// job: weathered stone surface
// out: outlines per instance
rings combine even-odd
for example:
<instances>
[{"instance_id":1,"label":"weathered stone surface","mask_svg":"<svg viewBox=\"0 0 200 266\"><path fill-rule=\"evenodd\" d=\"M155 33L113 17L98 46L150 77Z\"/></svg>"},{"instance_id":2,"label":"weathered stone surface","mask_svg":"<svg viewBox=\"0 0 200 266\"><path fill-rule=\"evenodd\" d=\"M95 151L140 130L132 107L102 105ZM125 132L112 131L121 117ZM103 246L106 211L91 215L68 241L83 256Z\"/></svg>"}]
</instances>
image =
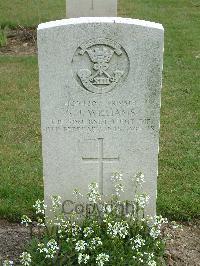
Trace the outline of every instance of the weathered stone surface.
<instances>
[{"instance_id":1,"label":"weathered stone surface","mask_svg":"<svg viewBox=\"0 0 200 266\"><path fill-rule=\"evenodd\" d=\"M66 10L67 18L86 17L113 17L117 16L117 0L67 0L66 3Z\"/></svg>"},{"instance_id":2,"label":"weathered stone surface","mask_svg":"<svg viewBox=\"0 0 200 266\"><path fill-rule=\"evenodd\" d=\"M63 199L71 199L73 190L78 187L82 189L83 193L87 191L88 184L95 181L99 183L101 194L106 195L112 192L110 177L114 171L119 171L124 173L126 192L123 197L131 200L134 189L129 178L139 171L144 173L146 180L144 191L150 195L150 205L146 213L154 215L156 211L156 202L159 140L160 102L163 49L163 27L159 24L138 20L118 18L82 18L64 20L40 24L38 28L38 42L41 104L41 117L45 197L47 202L50 195L61 195Z\"/></svg>"}]
</instances>

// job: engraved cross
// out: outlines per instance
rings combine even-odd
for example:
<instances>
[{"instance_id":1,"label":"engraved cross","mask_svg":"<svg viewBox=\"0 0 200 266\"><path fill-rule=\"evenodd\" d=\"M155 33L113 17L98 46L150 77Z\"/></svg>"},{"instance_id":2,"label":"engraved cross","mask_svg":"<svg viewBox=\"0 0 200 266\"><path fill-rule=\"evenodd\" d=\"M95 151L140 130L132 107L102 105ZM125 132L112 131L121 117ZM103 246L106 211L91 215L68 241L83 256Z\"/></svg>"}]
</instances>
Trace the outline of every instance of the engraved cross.
<instances>
[{"instance_id":1,"label":"engraved cross","mask_svg":"<svg viewBox=\"0 0 200 266\"><path fill-rule=\"evenodd\" d=\"M119 156L117 157L113 157L107 158L109 157L104 157L104 139L102 138L98 138L98 157L94 158L86 158L82 157L82 160L86 162L97 163L98 163L99 169L99 190L102 196L103 194L103 188L104 186L103 181L103 169L104 163L112 163L118 161L119 161Z\"/></svg>"}]
</instances>

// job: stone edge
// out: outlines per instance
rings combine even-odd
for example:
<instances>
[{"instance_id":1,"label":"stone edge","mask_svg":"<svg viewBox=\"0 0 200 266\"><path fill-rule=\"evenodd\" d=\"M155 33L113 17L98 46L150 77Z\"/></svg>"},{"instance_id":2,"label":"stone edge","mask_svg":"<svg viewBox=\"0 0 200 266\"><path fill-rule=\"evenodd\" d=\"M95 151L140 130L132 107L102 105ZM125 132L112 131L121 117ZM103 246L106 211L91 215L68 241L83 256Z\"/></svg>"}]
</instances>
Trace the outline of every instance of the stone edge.
<instances>
[{"instance_id":1,"label":"stone edge","mask_svg":"<svg viewBox=\"0 0 200 266\"><path fill-rule=\"evenodd\" d=\"M41 30L48 29L56 27L64 26L69 25L73 25L93 23L110 23L123 24L140 26L144 27L153 28L157 29L164 30L162 24L147 21L143 20L127 18L115 17L81 17L79 18L75 18L65 19L53 21L48 22L39 24L37 29L38 31Z\"/></svg>"}]
</instances>

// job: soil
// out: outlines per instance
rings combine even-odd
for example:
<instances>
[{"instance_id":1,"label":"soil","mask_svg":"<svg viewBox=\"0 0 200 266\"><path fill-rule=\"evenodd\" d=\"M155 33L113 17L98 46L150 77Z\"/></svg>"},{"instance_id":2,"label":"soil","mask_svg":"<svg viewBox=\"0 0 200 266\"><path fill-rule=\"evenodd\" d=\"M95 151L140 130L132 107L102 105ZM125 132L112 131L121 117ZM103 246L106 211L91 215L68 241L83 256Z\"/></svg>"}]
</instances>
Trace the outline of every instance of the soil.
<instances>
[{"instance_id":1,"label":"soil","mask_svg":"<svg viewBox=\"0 0 200 266\"><path fill-rule=\"evenodd\" d=\"M7 37L7 44L1 47L0 48L0 55L22 56L27 55L33 55L37 53L36 29L30 28L19 27L16 29L12 30L8 29L5 33Z\"/></svg>"},{"instance_id":2,"label":"soil","mask_svg":"<svg viewBox=\"0 0 200 266\"><path fill-rule=\"evenodd\" d=\"M197 220L192 223L179 224L179 228L174 228L173 224L168 224L170 225L166 227L165 233L166 237L169 233L170 237L170 238L167 242L166 251L167 265L170 266L200 266L200 220Z\"/></svg>"},{"instance_id":3,"label":"soil","mask_svg":"<svg viewBox=\"0 0 200 266\"><path fill-rule=\"evenodd\" d=\"M3 260L8 259L14 261L16 261L19 256L23 251L25 245L27 244L30 239L29 230L23 226L19 225L21 224L10 223L4 220L0 220L0 261Z\"/></svg>"},{"instance_id":4,"label":"soil","mask_svg":"<svg viewBox=\"0 0 200 266\"><path fill-rule=\"evenodd\" d=\"M167 241L166 252L166 256L167 266L200 266L200 222L199 220L192 223L184 224L180 224L180 227L175 229L172 223L165 228L165 236L171 235L170 239ZM23 226L19 224L9 222L4 220L0 220L0 261L7 258L10 260L17 261L17 259L30 239L29 230ZM7 31L7 44L0 48L0 55L22 56L29 55L33 55L37 53L36 36L36 29L28 28L24 28L20 26L16 29Z\"/></svg>"},{"instance_id":5,"label":"soil","mask_svg":"<svg viewBox=\"0 0 200 266\"><path fill-rule=\"evenodd\" d=\"M166 261L166 266L200 266L200 221L196 221L189 224L180 224L178 228L174 228L173 224L169 224L165 229L165 236L171 236L167 243L165 255ZM22 253L25 245L27 244L30 238L29 230L23 226L19 224L14 223L10 223L4 220L0 220L0 259L4 260L7 259L12 260L16 262L19 257L20 253Z\"/></svg>"}]
</instances>

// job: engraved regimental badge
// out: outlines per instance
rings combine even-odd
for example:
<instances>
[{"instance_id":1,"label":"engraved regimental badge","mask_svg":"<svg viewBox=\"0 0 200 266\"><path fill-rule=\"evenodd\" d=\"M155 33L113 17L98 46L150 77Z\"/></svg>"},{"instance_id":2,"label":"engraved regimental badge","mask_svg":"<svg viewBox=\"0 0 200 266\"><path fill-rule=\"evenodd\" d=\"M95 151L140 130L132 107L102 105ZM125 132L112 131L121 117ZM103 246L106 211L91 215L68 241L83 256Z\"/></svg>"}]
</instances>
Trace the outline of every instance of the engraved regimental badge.
<instances>
[{"instance_id":1,"label":"engraved regimental badge","mask_svg":"<svg viewBox=\"0 0 200 266\"><path fill-rule=\"evenodd\" d=\"M82 87L91 92L100 94L108 92L112 90L120 83L125 79L128 74L129 70L129 60L127 54L122 46L112 40L108 39L104 39L100 39L90 40L84 44L80 45L76 51L72 61L72 65L75 77L77 81Z\"/></svg>"}]
</instances>

